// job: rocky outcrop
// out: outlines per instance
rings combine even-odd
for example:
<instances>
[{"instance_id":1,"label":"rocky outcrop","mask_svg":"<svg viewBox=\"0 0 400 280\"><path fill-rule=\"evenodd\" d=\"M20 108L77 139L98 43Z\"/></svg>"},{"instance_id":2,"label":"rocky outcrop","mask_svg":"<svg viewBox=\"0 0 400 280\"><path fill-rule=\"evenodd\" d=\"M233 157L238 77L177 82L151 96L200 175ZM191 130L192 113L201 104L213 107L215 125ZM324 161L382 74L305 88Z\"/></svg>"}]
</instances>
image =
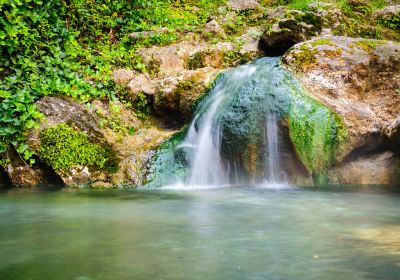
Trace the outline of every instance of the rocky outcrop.
<instances>
[{"instance_id":1,"label":"rocky outcrop","mask_svg":"<svg viewBox=\"0 0 400 280\"><path fill-rule=\"evenodd\" d=\"M329 170L328 175L331 184L362 185L390 185L394 186L400 184L400 158L394 153L390 151L386 151L381 153L374 153L371 155L368 154L353 160L341 163L337 166L335 166Z\"/></svg>"},{"instance_id":2,"label":"rocky outcrop","mask_svg":"<svg viewBox=\"0 0 400 280\"><path fill-rule=\"evenodd\" d=\"M382 9L377 11L372 15L374 19L379 20L390 20L395 17L400 17L400 5L394 5L392 6L388 6Z\"/></svg>"},{"instance_id":3,"label":"rocky outcrop","mask_svg":"<svg viewBox=\"0 0 400 280\"><path fill-rule=\"evenodd\" d=\"M258 47L258 38L257 31L252 27L239 38L240 44L229 42L209 43L202 41L184 41L170 45L139 49L137 53L146 67L145 71L141 73L125 69L114 70L114 82L126 86L128 91L128 99L134 102L139 94L145 94L152 103L156 114L164 115L169 114L173 115L177 118L190 119L194 103L206 92L217 75L224 69L242 64L251 60L260 55ZM207 25L208 31L222 33L222 29L216 20L212 20Z\"/></svg>"},{"instance_id":4,"label":"rocky outcrop","mask_svg":"<svg viewBox=\"0 0 400 280\"><path fill-rule=\"evenodd\" d=\"M376 169L381 171L374 184L386 184L390 182L383 178L396 177L395 169L387 168L391 163L396 162L396 156L384 156L386 152L391 152L392 148L387 144L386 137L382 137L382 129L392 139L396 138L395 125L391 128L383 129L388 124L392 124L400 114L400 97L397 93L400 83L400 44L395 42L330 36L326 36L308 41L297 45L283 56L283 62L289 70L296 74L311 96L330 108L342 118L347 131L347 138L338 148L336 155L336 161L340 167L336 171L333 182L348 182L351 178L343 179L344 174L351 175L351 173L342 171L350 166L355 173L354 169L359 168L358 172L364 172L362 168L370 166L372 161L389 162ZM375 154L370 157L361 157L368 154ZM365 183L354 179L355 183Z\"/></svg>"},{"instance_id":5,"label":"rocky outcrop","mask_svg":"<svg viewBox=\"0 0 400 280\"><path fill-rule=\"evenodd\" d=\"M145 172L144 168L149 152L171 134L171 132L160 129L155 126L150 126L137 118L132 111L128 110L119 102L111 103L95 100L89 106L85 106L70 99L58 97L45 97L35 104L45 116L39 129L31 131L27 141L31 150L38 156L39 160L45 162L48 166L47 170L54 172L67 186L86 185L97 187L110 187L126 184L141 185ZM30 166L13 157L7 169L9 175L14 184L31 186L44 183L48 184L48 175L41 166ZM88 148L94 149L94 155L89 154L88 159L83 160L84 155L75 154L77 148L75 143L68 143L68 141L80 141L80 145L89 145ZM50 143L43 135L51 128L56 135ZM95 155L105 153L106 164L100 165ZM52 143L57 140L57 131L60 131L60 142ZM70 135L64 136L61 132L70 132ZM62 162L66 158L68 164ZM90 162L91 157L94 162Z\"/></svg>"},{"instance_id":6,"label":"rocky outcrop","mask_svg":"<svg viewBox=\"0 0 400 280\"><path fill-rule=\"evenodd\" d=\"M284 7L279 7L270 11L268 14L268 19L264 25L263 34L260 41L260 47L265 51L267 55L277 55L282 54L293 45L308 40L313 37L322 34L332 34L332 32L343 33L345 30L339 30L341 27L343 22L344 16L338 7L332 4L316 3L309 4L310 11L305 11L291 10Z\"/></svg>"}]
</instances>

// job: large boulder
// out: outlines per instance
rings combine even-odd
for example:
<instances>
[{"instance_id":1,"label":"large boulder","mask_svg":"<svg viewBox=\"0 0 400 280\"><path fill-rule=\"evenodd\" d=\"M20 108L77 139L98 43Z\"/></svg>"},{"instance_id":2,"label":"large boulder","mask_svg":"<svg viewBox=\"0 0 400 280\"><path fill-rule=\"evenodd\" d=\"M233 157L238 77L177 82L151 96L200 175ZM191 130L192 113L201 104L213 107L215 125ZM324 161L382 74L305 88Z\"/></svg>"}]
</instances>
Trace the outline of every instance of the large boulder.
<instances>
[{"instance_id":1,"label":"large boulder","mask_svg":"<svg viewBox=\"0 0 400 280\"><path fill-rule=\"evenodd\" d=\"M311 97L317 100L337 113L343 121L347 131L347 139L341 143L336 154L336 162L345 170L349 165L353 168L359 168L360 173L365 166L371 166L368 162L379 159L379 162L394 161L393 156L387 157L380 154L393 150L382 135L382 131L386 125L394 122L400 113L400 97L397 93L400 84L400 43L378 40L357 39L345 37L325 36L296 45L284 55L282 60L285 66L296 75L307 89ZM386 173L376 177L376 184L386 184L388 176L397 176L393 169L384 168L389 165L382 164L379 170ZM343 175L335 176L334 182L346 182L349 180L336 180L350 173L337 172ZM368 153L377 155L371 158L361 157ZM396 138L394 132L387 132L389 137ZM386 131L396 131L395 127ZM354 183L364 183L355 179Z\"/></svg>"},{"instance_id":2,"label":"large boulder","mask_svg":"<svg viewBox=\"0 0 400 280\"><path fill-rule=\"evenodd\" d=\"M353 159L341 163L329 170L329 178L331 184L362 185L398 185L400 182L400 158L394 153L390 151L386 151L382 153L376 153L364 155L359 158Z\"/></svg>"}]
</instances>

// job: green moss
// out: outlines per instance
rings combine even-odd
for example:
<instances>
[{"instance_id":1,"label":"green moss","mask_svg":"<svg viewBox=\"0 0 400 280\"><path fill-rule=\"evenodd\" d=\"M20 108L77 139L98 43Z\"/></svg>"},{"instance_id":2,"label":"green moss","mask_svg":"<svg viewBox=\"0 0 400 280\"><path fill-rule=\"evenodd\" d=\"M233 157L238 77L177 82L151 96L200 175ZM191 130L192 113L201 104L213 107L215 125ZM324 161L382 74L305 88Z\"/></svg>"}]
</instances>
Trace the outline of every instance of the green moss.
<instances>
[{"instance_id":1,"label":"green moss","mask_svg":"<svg viewBox=\"0 0 400 280\"><path fill-rule=\"evenodd\" d=\"M307 66L315 62L316 60L315 54L316 55L318 51L317 50L312 48L308 45L306 44L302 44L297 52L293 52L293 57L299 65L304 66L302 67Z\"/></svg>"},{"instance_id":2,"label":"green moss","mask_svg":"<svg viewBox=\"0 0 400 280\"><path fill-rule=\"evenodd\" d=\"M68 170L74 167L81 166L89 166L98 169L106 169L110 170L115 168L115 163L113 162L110 150L98 144L90 142L86 134L75 130L67 124L59 124L59 125L47 128L41 132L40 137L41 143L39 149L39 156L44 162L56 170Z\"/></svg>"},{"instance_id":3,"label":"green moss","mask_svg":"<svg viewBox=\"0 0 400 280\"><path fill-rule=\"evenodd\" d=\"M314 175L318 182L322 182L328 167L334 162L337 150L347 137L347 133L343 122L336 113L332 111L321 103L305 95L295 88L292 93L292 105L288 115L289 133L291 140L295 147L297 154L311 174Z\"/></svg>"},{"instance_id":4,"label":"green moss","mask_svg":"<svg viewBox=\"0 0 400 280\"><path fill-rule=\"evenodd\" d=\"M317 39L309 43L313 46L326 45L334 46L332 45L334 45L330 38L320 38L318 39Z\"/></svg>"},{"instance_id":5,"label":"green moss","mask_svg":"<svg viewBox=\"0 0 400 280\"><path fill-rule=\"evenodd\" d=\"M366 40L360 40L355 42L356 45L361 48L367 52L371 52L373 49L379 45L384 43L385 42L381 42L373 40L369 40L365 39Z\"/></svg>"}]
</instances>

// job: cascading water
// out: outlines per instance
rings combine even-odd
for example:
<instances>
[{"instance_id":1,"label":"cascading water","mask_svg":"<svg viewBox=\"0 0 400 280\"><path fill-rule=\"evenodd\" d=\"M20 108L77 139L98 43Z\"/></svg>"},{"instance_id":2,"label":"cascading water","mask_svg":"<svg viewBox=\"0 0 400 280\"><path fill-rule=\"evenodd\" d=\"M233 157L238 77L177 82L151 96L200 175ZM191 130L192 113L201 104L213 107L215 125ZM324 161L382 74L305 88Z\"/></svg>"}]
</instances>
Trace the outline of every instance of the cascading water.
<instances>
[{"instance_id":1,"label":"cascading water","mask_svg":"<svg viewBox=\"0 0 400 280\"><path fill-rule=\"evenodd\" d=\"M184 189L190 186L216 186L246 184L256 184L262 186L278 186L287 181L303 184L304 180L310 180L310 168L315 171L322 170L330 162L335 148L340 130L340 122L330 110L308 97L298 81L286 70L279 66L279 58L261 58L251 63L223 73L214 83L213 87L198 104L193 120L188 128L162 144L152 159L147 180L149 186L164 186L180 182ZM314 153L311 161L309 150ZM308 164L309 170L304 166L303 161ZM316 154L324 155L318 160ZM295 144L297 151L292 150Z\"/></svg>"},{"instance_id":2,"label":"cascading water","mask_svg":"<svg viewBox=\"0 0 400 280\"><path fill-rule=\"evenodd\" d=\"M265 169L266 178L267 183L280 183L280 176L281 172L280 168L279 145L278 125L278 121L275 113L270 113L267 117L265 128L266 150L265 159L265 164L266 170Z\"/></svg>"},{"instance_id":3,"label":"cascading water","mask_svg":"<svg viewBox=\"0 0 400 280\"><path fill-rule=\"evenodd\" d=\"M230 173L235 172L226 166L220 152L221 150L221 122L219 116L230 96L230 93L235 92L240 85L242 79L246 79L250 76L255 73L256 69L253 65L245 65L226 79L216 85L211 96L201 106L198 113L191 124L186 138L182 145L184 147L191 147L193 150L192 158L190 162L189 178L185 182L190 185L224 185L230 183Z\"/></svg>"},{"instance_id":4,"label":"cascading water","mask_svg":"<svg viewBox=\"0 0 400 280\"><path fill-rule=\"evenodd\" d=\"M240 67L224 77L221 78L210 94L209 98L202 103L195 117L190 126L186 137L180 148L186 147L192 150L189 162L189 173L188 177L184 182L188 185L221 185L236 184L240 182L241 173L238 169L239 162L235 159L223 156L222 151L223 145L227 145L224 141L224 122L229 122L229 115L233 115L232 107L235 103L235 97L238 95L247 95L246 89L253 93L257 99L265 99L264 115L260 117L265 119L265 136L264 141L266 154L264 162L265 168L264 180L268 183L280 183L279 139L278 134L278 121L275 105L275 97L268 92L264 92L272 85L265 86L272 82L265 77L268 73L268 69L262 70L260 65L251 64ZM262 79L264 86L259 86ZM249 87L245 85L253 85Z\"/></svg>"}]
</instances>

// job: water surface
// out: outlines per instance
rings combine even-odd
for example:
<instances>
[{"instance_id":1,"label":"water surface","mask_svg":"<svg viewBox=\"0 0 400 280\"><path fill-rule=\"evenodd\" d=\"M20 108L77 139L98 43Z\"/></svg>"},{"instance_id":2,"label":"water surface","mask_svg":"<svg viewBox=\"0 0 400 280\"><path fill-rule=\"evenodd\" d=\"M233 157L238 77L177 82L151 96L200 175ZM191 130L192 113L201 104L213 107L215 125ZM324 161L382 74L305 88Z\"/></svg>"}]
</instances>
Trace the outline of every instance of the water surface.
<instances>
[{"instance_id":1,"label":"water surface","mask_svg":"<svg viewBox=\"0 0 400 280\"><path fill-rule=\"evenodd\" d=\"M244 187L191 191L105 191L67 190L50 192L12 191L0 194L0 279L215 279L400 279L400 195L393 193L359 190L355 191L299 189L278 191L256 188Z\"/></svg>"}]
</instances>

